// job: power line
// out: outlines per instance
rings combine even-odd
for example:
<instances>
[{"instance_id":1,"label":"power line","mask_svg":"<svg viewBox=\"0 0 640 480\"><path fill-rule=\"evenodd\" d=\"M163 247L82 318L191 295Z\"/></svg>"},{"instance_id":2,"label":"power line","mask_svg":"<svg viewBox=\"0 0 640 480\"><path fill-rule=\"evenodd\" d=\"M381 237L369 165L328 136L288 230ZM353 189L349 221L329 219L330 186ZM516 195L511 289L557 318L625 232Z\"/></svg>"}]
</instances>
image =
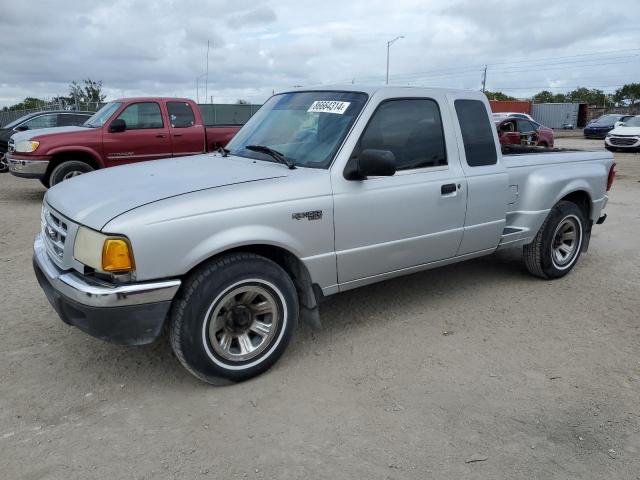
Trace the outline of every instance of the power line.
<instances>
[{"instance_id":1,"label":"power line","mask_svg":"<svg viewBox=\"0 0 640 480\"><path fill-rule=\"evenodd\" d=\"M507 62L497 62L485 64L488 66L504 66L503 70L495 70L496 73L509 73L509 69L508 65L513 65L517 70L511 69L510 71L514 73L541 70L539 69L517 69L524 64L534 62L542 62L549 60L549 62L527 65L530 66L554 66L574 64L589 62L597 62L605 60L612 60L638 57L640 55L634 55L596 59L592 58L570 61L556 62L559 60L575 58L599 56L625 52L640 52L640 48L632 48L579 54L573 55L511 61ZM411 73L391 75L395 79L404 79L416 77L423 78L439 76L457 76L468 75L473 71L480 71L486 65L474 65L470 66L451 67ZM361 81L378 79L383 77L378 75L356 77ZM586 66L599 66L599 63L592 63ZM330 83L341 83L339 81Z\"/></svg>"}]
</instances>

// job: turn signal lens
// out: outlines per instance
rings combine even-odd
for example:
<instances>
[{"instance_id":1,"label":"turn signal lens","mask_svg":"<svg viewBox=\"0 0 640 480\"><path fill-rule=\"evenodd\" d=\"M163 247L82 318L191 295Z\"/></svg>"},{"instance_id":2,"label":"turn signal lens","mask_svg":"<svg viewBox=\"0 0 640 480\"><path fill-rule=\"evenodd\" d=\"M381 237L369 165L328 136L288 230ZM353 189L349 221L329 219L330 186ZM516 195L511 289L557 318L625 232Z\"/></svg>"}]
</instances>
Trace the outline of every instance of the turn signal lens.
<instances>
[{"instance_id":1,"label":"turn signal lens","mask_svg":"<svg viewBox=\"0 0 640 480\"><path fill-rule=\"evenodd\" d=\"M134 269L134 263L131 250L127 241L123 239L107 239L104 244L102 255L102 269L106 272L127 272Z\"/></svg>"}]
</instances>

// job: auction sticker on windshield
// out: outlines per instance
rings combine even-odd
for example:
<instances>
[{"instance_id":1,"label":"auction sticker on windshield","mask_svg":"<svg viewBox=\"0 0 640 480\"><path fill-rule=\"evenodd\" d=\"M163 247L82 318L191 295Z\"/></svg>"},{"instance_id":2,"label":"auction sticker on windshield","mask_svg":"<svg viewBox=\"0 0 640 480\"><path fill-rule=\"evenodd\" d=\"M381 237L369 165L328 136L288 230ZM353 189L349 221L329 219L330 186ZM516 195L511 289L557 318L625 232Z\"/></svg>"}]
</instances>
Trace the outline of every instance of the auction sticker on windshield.
<instances>
[{"instance_id":1,"label":"auction sticker on windshield","mask_svg":"<svg viewBox=\"0 0 640 480\"><path fill-rule=\"evenodd\" d=\"M339 114L343 114L349 106L351 102L335 101L326 100L322 101L314 101L307 111L308 112L328 113Z\"/></svg>"}]
</instances>

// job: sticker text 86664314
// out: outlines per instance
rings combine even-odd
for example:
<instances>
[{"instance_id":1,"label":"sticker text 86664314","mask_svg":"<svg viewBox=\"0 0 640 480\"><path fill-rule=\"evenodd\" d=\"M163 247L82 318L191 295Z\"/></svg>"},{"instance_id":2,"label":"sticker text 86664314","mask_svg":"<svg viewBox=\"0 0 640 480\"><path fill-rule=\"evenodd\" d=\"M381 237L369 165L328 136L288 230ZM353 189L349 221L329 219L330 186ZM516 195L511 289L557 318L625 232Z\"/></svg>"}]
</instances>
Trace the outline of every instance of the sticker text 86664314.
<instances>
[{"instance_id":1,"label":"sticker text 86664314","mask_svg":"<svg viewBox=\"0 0 640 480\"><path fill-rule=\"evenodd\" d=\"M328 113L339 114L343 114L349 106L351 102L335 101L326 100L322 101L314 101L307 111L307 112Z\"/></svg>"}]
</instances>

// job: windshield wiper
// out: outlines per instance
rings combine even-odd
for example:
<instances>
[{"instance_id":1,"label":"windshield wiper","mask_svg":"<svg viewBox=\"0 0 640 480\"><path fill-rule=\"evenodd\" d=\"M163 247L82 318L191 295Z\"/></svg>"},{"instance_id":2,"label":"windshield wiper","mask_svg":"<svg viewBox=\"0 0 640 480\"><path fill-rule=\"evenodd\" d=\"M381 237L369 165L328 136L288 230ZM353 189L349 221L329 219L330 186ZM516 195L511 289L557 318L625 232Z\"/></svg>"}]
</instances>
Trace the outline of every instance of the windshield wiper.
<instances>
[{"instance_id":1,"label":"windshield wiper","mask_svg":"<svg viewBox=\"0 0 640 480\"><path fill-rule=\"evenodd\" d=\"M276 160L276 161L285 165L290 169L294 169L296 168L294 164L291 160L287 158L281 153L269 147L261 145L248 145L244 147L248 150L266 154L269 155Z\"/></svg>"}]
</instances>

